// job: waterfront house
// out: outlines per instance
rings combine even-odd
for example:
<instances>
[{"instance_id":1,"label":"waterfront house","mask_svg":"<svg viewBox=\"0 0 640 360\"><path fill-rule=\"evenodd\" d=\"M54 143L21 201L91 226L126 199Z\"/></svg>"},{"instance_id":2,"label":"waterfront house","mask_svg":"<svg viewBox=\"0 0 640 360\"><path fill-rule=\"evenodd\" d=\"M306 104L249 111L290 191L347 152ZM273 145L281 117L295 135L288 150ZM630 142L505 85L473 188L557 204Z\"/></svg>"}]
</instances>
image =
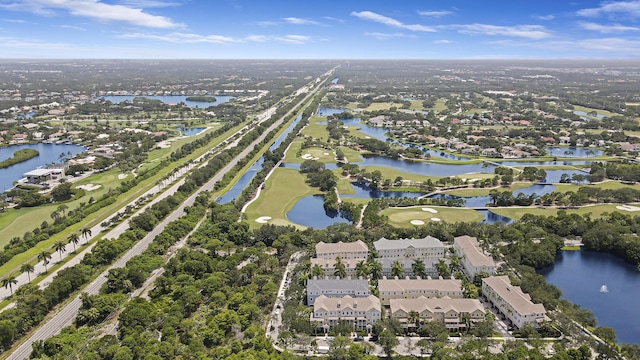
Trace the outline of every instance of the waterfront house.
<instances>
[{"instance_id":1,"label":"waterfront house","mask_svg":"<svg viewBox=\"0 0 640 360\"><path fill-rule=\"evenodd\" d=\"M546 315L546 311L543 305L533 303L530 296L522 291L520 287L512 285L508 276L493 276L482 279L482 295L498 310L499 314L505 317L516 328L521 329L527 322L537 328L543 321L550 321Z\"/></svg>"}]
</instances>

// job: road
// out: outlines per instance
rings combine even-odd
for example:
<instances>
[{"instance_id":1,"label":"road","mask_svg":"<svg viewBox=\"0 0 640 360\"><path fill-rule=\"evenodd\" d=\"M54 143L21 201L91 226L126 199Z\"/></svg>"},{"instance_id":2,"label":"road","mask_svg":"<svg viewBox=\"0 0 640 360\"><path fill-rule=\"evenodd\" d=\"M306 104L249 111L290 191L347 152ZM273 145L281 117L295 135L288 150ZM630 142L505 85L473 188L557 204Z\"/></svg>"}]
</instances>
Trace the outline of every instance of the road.
<instances>
[{"instance_id":1,"label":"road","mask_svg":"<svg viewBox=\"0 0 640 360\"><path fill-rule=\"evenodd\" d=\"M113 264L82 290L91 295L98 293L100 289L107 281L107 274L110 269L123 267L130 259L144 251L157 235L163 231L166 225L182 216L185 208L192 205L200 192L213 190L215 184L241 160L245 158L266 136L288 118L299 105L304 103L319 89L319 85L281 118L273 124L231 161L218 172L204 185L185 200L179 207L160 222L157 226ZM45 323L38 328L6 358L10 360L28 358L32 350L33 342L46 339L60 332L63 328L72 324L81 305L80 295L78 295ZM171 187L179 188L178 182ZM169 196L169 191L165 191L163 195Z\"/></svg>"}]
</instances>

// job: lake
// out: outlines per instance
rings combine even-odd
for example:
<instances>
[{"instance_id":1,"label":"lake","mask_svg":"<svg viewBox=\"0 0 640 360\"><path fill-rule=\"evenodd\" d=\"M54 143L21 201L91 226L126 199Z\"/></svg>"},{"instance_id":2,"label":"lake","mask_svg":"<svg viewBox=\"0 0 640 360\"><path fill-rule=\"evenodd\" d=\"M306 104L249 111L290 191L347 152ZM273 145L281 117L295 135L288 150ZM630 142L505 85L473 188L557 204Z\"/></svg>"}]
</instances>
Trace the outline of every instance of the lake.
<instances>
[{"instance_id":1,"label":"lake","mask_svg":"<svg viewBox=\"0 0 640 360\"><path fill-rule=\"evenodd\" d=\"M204 128L183 128L177 127L176 129L180 131L181 131L182 135L185 136L190 136L198 134L204 130L206 129Z\"/></svg>"},{"instance_id":2,"label":"lake","mask_svg":"<svg viewBox=\"0 0 640 360\"><path fill-rule=\"evenodd\" d=\"M132 101L136 97L142 97L153 100L159 100L166 104L176 104L180 102L184 102L188 107L197 108L205 108L222 104L227 102L236 97L233 96L222 95L215 95L216 101L214 102L206 102L188 101L185 99L189 96L104 96L100 98L110 101L115 104L124 101Z\"/></svg>"},{"instance_id":3,"label":"lake","mask_svg":"<svg viewBox=\"0 0 640 360\"><path fill-rule=\"evenodd\" d=\"M580 147L547 147L545 149L550 156L565 157L580 157L585 158L597 156L602 156L605 151L597 149Z\"/></svg>"},{"instance_id":4,"label":"lake","mask_svg":"<svg viewBox=\"0 0 640 360\"><path fill-rule=\"evenodd\" d=\"M18 150L27 148L37 150L39 155L24 162L22 162L0 170L0 192L4 192L13 186L13 182L23 178L23 174L39 167L44 167L48 164L61 162L61 154L71 157L87 150L83 146L70 144L49 144L39 143L37 144L29 144L15 145L0 148L0 162L14 156L13 153Z\"/></svg>"},{"instance_id":5,"label":"lake","mask_svg":"<svg viewBox=\"0 0 640 360\"><path fill-rule=\"evenodd\" d=\"M608 326L615 329L619 343L633 343L640 344L640 309L637 305L640 297L640 272L633 266L610 254L584 251L562 251L556 258L555 263L551 266L540 269L539 273L545 276L547 282L561 288L564 298L593 312L599 326ZM604 293L600 292L602 285L606 285L608 292Z\"/></svg>"}]
</instances>

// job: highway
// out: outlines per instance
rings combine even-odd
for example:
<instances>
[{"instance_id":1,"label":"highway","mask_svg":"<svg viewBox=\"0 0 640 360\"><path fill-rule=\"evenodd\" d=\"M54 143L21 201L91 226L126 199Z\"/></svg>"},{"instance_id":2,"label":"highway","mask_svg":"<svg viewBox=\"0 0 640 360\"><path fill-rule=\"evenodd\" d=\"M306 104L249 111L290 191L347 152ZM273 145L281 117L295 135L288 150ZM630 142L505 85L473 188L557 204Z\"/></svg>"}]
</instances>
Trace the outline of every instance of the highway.
<instances>
[{"instance_id":1,"label":"highway","mask_svg":"<svg viewBox=\"0 0 640 360\"><path fill-rule=\"evenodd\" d=\"M164 219L149 233L93 281L82 290L91 295L98 293L100 289L107 280L106 276L110 269L122 267L133 257L143 252L158 234L162 232L167 224L177 219L184 214L184 209L194 203L197 196L203 191L211 191L217 181L221 180L225 174L231 170L240 160L245 158L253 149L260 142L272 131L282 123L296 110L299 105L303 104L320 89L319 85L311 91L307 91L307 96L294 106L281 118L273 124L231 161L216 174L204 185L190 196L174 211ZM32 350L33 342L46 339L60 332L63 328L72 324L81 305L80 294L69 302L46 322L31 333L7 358L11 360L28 358ZM164 192L162 196L167 196L179 187L182 182L177 182L169 190ZM324 81L332 72L330 71L322 75ZM318 85L324 82L319 80ZM124 231L124 226L119 230Z\"/></svg>"}]
</instances>

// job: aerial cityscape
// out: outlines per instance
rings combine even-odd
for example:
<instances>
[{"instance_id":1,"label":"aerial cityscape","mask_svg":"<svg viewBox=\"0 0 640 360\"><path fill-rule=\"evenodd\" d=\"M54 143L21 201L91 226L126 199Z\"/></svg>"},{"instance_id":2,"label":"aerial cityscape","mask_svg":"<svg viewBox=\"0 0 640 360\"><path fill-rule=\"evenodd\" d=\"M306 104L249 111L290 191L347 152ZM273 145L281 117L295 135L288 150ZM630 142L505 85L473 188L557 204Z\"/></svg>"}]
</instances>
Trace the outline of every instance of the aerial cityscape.
<instances>
[{"instance_id":1,"label":"aerial cityscape","mask_svg":"<svg viewBox=\"0 0 640 360\"><path fill-rule=\"evenodd\" d=\"M125 0L0 0L0 264L0 359L301 359L318 357L332 359L640 359L640 237L640 1L518 2L414 1L372 4L329 1L310 6L301 2Z\"/></svg>"}]
</instances>

